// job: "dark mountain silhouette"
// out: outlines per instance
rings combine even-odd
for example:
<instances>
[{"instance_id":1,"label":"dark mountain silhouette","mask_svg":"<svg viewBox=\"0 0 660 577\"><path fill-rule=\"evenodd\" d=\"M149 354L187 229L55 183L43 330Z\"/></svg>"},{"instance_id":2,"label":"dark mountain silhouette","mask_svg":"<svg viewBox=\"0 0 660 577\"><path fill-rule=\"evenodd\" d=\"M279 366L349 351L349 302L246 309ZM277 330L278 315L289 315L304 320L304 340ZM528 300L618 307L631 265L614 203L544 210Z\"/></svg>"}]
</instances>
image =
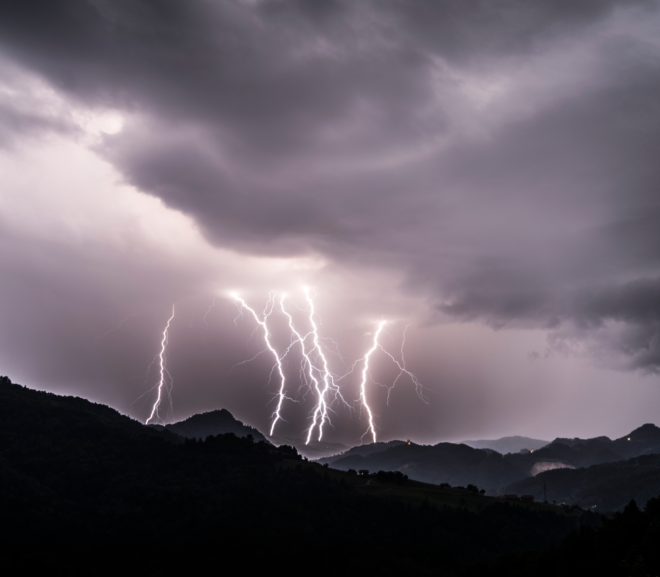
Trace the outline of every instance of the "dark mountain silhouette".
<instances>
[{"instance_id":1,"label":"dark mountain silhouette","mask_svg":"<svg viewBox=\"0 0 660 577\"><path fill-rule=\"evenodd\" d=\"M567 438L557 438L552 442L558 443L572 447L576 446L580 444L602 443L607 444L612 442L610 438L606 436L594 437L596 438L587 439L575 438L571 439Z\"/></svg>"},{"instance_id":2,"label":"dark mountain silhouette","mask_svg":"<svg viewBox=\"0 0 660 577\"><path fill-rule=\"evenodd\" d=\"M354 448L340 455L319 461L341 470L355 469L399 471L416 480L435 484L446 483L463 486L469 483L485 488L489 494L501 493L504 487L546 471L557 469L574 469L615 462L639 456L660 453L660 429L653 424L646 424L614 442L605 436L591 439L558 439L540 449L502 455L487 449L474 449L464 444L440 443L436 445L420 445L401 442L381 443ZM371 453L367 447L373 447Z\"/></svg>"},{"instance_id":3,"label":"dark mountain silhouette","mask_svg":"<svg viewBox=\"0 0 660 577\"><path fill-rule=\"evenodd\" d=\"M42 415L55 435L61 432L73 432L86 430L96 441L103 440L112 434L124 438L142 437L152 439L164 439L177 443L184 441L179 436L162 428L148 427L130 417L121 414L113 408L77 397L56 395L51 393L32 390L12 383L7 377L0 377L0 393L2 397L2 418L0 422L0 429L4 434L3 440L6 444L12 436L26 427L22 420L28 418L30 422L38 420Z\"/></svg>"},{"instance_id":4,"label":"dark mountain silhouette","mask_svg":"<svg viewBox=\"0 0 660 577\"><path fill-rule=\"evenodd\" d=\"M234 418L232 414L226 409L220 409L194 415L182 421L164 426L165 429L186 438L205 439L211 435L226 434L231 433L239 437L246 437L251 434L255 441L266 441L266 437L255 428L246 425Z\"/></svg>"},{"instance_id":5,"label":"dark mountain silhouette","mask_svg":"<svg viewBox=\"0 0 660 577\"><path fill-rule=\"evenodd\" d=\"M551 442L520 436L509 436L494 440L466 440L461 443L476 449L490 449L498 452L502 454L512 453L516 453L524 449L529 450L537 450Z\"/></svg>"},{"instance_id":6,"label":"dark mountain silhouette","mask_svg":"<svg viewBox=\"0 0 660 577\"><path fill-rule=\"evenodd\" d=\"M404 442L377 443L377 450L369 452L369 445L353 448L338 458L322 459L318 462L324 463L330 461L332 467L342 470L350 469L376 471L381 470L402 472L412 479L435 484L448 483L452 485L464 486L474 484L484 488L491 493L496 491L497 487L508 484L525 476L523 467L509 461L499 453L475 449L462 444L442 443L432 446L427 446Z\"/></svg>"},{"instance_id":7,"label":"dark mountain silhouette","mask_svg":"<svg viewBox=\"0 0 660 577\"><path fill-rule=\"evenodd\" d=\"M624 459L646 454L660 454L660 428L652 424L646 424L618 439L612 440L605 436L588 439L578 439L558 438L553 441L552 445L563 445L579 451L585 455L589 455L588 459L598 459L594 455L603 451L608 455Z\"/></svg>"},{"instance_id":8,"label":"dark mountain silhouette","mask_svg":"<svg viewBox=\"0 0 660 577\"><path fill-rule=\"evenodd\" d=\"M207 437L204 441L186 439L143 425L111 409L81 399L28 390L0 376L0 510L2 514L2 567L7 574L114 575L125 571L143 575L198 574L219 561L249 574L290 566L293 574L307 569L332 552L332 562L355 573L456 575L468 562L550 546L587 518L591 525L596 517L578 512L564 513L557 506L506 504L464 489L445 489L408 481L404 475L381 474L368 477L337 471L303 460L294 449L228 434Z\"/></svg>"}]
</instances>

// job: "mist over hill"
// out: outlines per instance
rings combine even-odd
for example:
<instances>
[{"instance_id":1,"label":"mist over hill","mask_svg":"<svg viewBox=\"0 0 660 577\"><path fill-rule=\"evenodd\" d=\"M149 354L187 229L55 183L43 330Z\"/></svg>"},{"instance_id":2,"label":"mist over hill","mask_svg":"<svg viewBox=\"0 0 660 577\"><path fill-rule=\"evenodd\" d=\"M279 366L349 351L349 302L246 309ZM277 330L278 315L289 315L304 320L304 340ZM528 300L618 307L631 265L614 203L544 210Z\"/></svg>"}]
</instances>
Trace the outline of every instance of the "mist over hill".
<instances>
[{"instance_id":1,"label":"mist over hill","mask_svg":"<svg viewBox=\"0 0 660 577\"><path fill-rule=\"evenodd\" d=\"M502 493L511 494L533 494L537 500L542 500L544 492L550 502L565 503L579 506L584 509L595 509L599 511L620 511L633 499L641 505L660 494L660 454L638 456L628 460L602 464L583 468L551 470L516 482L501 489Z\"/></svg>"}]
</instances>

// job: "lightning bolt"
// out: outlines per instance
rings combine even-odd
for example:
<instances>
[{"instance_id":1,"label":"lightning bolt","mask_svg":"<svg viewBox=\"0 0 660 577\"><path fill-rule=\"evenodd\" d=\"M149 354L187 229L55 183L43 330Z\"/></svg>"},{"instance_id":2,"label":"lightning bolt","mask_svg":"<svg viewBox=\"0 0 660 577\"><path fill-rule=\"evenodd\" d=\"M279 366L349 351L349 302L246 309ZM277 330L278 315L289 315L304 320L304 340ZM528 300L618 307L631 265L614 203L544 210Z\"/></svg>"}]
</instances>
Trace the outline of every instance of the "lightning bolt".
<instances>
[{"instance_id":1,"label":"lightning bolt","mask_svg":"<svg viewBox=\"0 0 660 577\"><path fill-rule=\"evenodd\" d=\"M213 308L214 308L216 300L216 297L214 297L212 302L208 308L203 318L203 321L207 328L208 328L209 324L208 326L207 318Z\"/></svg>"},{"instance_id":2,"label":"lightning bolt","mask_svg":"<svg viewBox=\"0 0 660 577\"><path fill-rule=\"evenodd\" d=\"M173 304L172 313L163 332L163 337L161 343L161 349L159 354L160 366L160 379L157 390L158 390L157 398L154 404L150 415L145 424L148 424L155 417L160 420L160 417L158 413L158 409L161 402L163 388L166 388L165 379L165 375L169 375L166 368L165 359L165 353L168 340L168 333L171 322L175 315L175 308Z\"/></svg>"},{"instance_id":3,"label":"lightning bolt","mask_svg":"<svg viewBox=\"0 0 660 577\"><path fill-rule=\"evenodd\" d=\"M279 298L279 307L283 315L286 316L291 334L290 344L283 354L279 355L272 343L272 334L268 327L268 320L275 310L277 293L270 291L269 298L261 317L241 298L235 294L231 295L240 306L238 319L246 308L250 312L257 324L254 330L262 329L266 348L250 360L269 350L276 361L270 374L277 368L280 376L280 386L277 396L277 407L273 413L270 433L271 437L279 420L283 420L281 413L284 400L296 401L285 395L286 379L283 366L283 360L299 342L302 353L300 371L301 379L317 396L317 402L311 414L311 422L306 434L306 444L310 443L318 426L318 441L322 441L325 424L331 424L329 415L335 402L340 401L352 411L354 407L346 401L340 389L339 383L355 372L357 367L363 364L359 391L359 402L363 406L368 418L368 427L363 437L370 433L374 443L377 439L374 415L367 398L367 389L368 381L373 381L369 372L370 361L374 353L379 350L389 357L399 369L399 373L388 390L387 403L391 391L404 373L411 379L416 388L417 393L424 402L428 403L428 399L424 396L424 387L412 372L407 369L404 350L408 325L404 329L401 347L401 363L381 345L379 339L386 321L380 321L374 334L371 347L365 355L354 362L345 374L337 377L332 373L323 341L329 341L337 351L327 348L328 353L336 354L346 368L348 366L341 356L337 343L331 339L319 336L319 331L313 297L307 287L302 287L308 307L299 311L308 313L308 322L311 330L304 334L296 328L293 317L284 305L288 295L282 293Z\"/></svg>"},{"instance_id":4,"label":"lightning bolt","mask_svg":"<svg viewBox=\"0 0 660 577\"><path fill-rule=\"evenodd\" d=\"M360 399L368 414L369 427L367 432L371 432L374 444L376 441L376 433L373 418L373 414L367 402L366 393L366 388L369 366L369 361L370 357L376 349L380 347L378 340L380 334L385 323L385 321L381 321L378 326L376 333L375 333L372 347L363 358L364 362L360 387Z\"/></svg>"},{"instance_id":5,"label":"lightning bolt","mask_svg":"<svg viewBox=\"0 0 660 577\"><path fill-rule=\"evenodd\" d=\"M329 424L327 395L332 390L335 394L335 399L339 398L349 407L340 392L338 387L335 383L333 375L330 371L327 359L323 351L318 333L318 328L314 319L315 315L314 300L310 297L308 287L303 287L305 297L309 305L309 320L312 330L314 348L321 360L323 368L319 371L322 375L323 385L323 390L318 390L319 394L318 401L313 414L312 423L309 429L306 444L309 444L314 430L318 421L319 432L318 441L322 440L323 432L323 426L326 420Z\"/></svg>"},{"instance_id":6,"label":"lightning bolt","mask_svg":"<svg viewBox=\"0 0 660 577\"><path fill-rule=\"evenodd\" d=\"M323 398L323 394L321 390L319 381L314 374L315 370L317 370L310 356L312 351L307 351L305 343L307 335L303 336L297 331L293 323L293 318L286 310L284 306L284 302L286 295L282 295L280 302L281 310L288 320L289 326L293 334L296 338L292 345L300 341L304 360L303 362L308 371L308 375L310 380L313 384L320 398ZM310 428L308 434L306 444L310 442L313 428L318 410L318 405L317 410L314 415L314 419L313 424ZM303 376L304 374L304 367L303 369Z\"/></svg>"},{"instance_id":7,"label":"lightning bolt","mask_svg":"<svg viewBox=\"0 0 660 577\"><path fill-rule=\"evenodd\" d=\"M250 312L259 326L261 326L264 332L264 339L267 347L274 356L281 380L281 384L278 394L278 400L276 408L273 414L273 420L271 426L270 435L272 436L275 426L281 418L281 410L284 399L288 397L285 396L285 377L282 365L282 360L271 343L271 334L267 325L267 320L274 308L274 299L275 293L271 292L269 295L269 300L263 314L263 320L260 320L258 315L252 308L248 306L246 302L236 294L231 295L241 306Z\"/></svg>"},{"instance_id":8,"label":"lightning bolt","mask_svg":"<svg viewBox=\"0 0 660 577\"><path fill-rule=\"evenodd\" d=\"M430 402L424 394L424 386L419 381L414 374L406 369L406 364L405 359L404 348L406 340L406 332L410 325L408 323L404 329L401 347L401 356L402 362L400 363L387 351L380 345L380 349L399 367L400 371L396 378L390 387L388 387L387 401L387 405L389 405L390 392L394 388L400 377L405 374L409 376L415 386L416 391L419 397L427 404Z\"/></svg>"}]
</instances>

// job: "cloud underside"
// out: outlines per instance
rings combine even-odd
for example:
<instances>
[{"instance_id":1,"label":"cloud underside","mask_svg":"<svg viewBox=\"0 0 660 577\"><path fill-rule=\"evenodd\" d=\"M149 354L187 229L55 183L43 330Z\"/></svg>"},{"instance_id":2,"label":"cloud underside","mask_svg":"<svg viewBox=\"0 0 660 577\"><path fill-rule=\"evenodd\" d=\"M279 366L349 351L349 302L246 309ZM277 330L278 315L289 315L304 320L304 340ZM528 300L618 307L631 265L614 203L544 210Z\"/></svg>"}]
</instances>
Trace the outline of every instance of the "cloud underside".
<instances>
[{"instance_id":1,"label":"cloud underside","mask_svg":"<svg viewBox=\"0 0 660 577\"><path fill-rule=\"evenodd\" d=\"M540 327L548 330L551 349L586 353L614 366L656 372L660 369L660 58L658 2L419 0L338 1L282 0L208 2L68 0L60 2L6 1L0 12L0 46L5 59L37 74L70 102L98 111L117 110L125 117L124 129L96 143L96 152L112 163L129 183L193 218L211 243L252 254L279 256L318 254L352 266L376 265L405 273L404 289L425 294L435 317L483 321L495 327ZM47 131L76 132L62 117L53 118L1 96L0 101L0 146L11 147L13 140Z\"/></svg>"}]
</instances>

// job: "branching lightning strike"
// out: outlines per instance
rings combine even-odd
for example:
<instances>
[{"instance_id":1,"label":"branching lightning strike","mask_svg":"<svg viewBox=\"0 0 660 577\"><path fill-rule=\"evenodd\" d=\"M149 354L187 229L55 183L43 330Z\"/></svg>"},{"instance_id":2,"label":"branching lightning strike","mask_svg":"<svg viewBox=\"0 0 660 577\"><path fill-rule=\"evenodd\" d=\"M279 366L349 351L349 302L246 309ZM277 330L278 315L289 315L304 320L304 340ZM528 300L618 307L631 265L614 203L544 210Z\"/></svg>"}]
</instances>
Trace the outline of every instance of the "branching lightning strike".
<instances>
[{"instance_id":1,"label":"branching lightning strike","mask_svg":"<svg viewBox=\"0 0 660 577\"><path fill-rule=\"evenodd\" d=\"M165 359L165 353L168 341L168 334L171 322L174 318L175 314L175 308L173 304L172 313L163 332L163 337L161 343L161 349L159 355L158 355L160 363L160 380L157 387L157 398L154 404L150 415L145 424L148 424L153 418L160 419L158 411L162 398L163 388L167 388L165 380L166 373L171 378L166 368ZM170 391L166 392L170 395Z\"/></svg>"},{"instance_id":2,"label":"branching lightning strike","mask_svg":"<svg viewBox=\"0 0 660 577\"><path fill-rule=\"evenodd\" d=\"M303 363L307 369L307 374L314 387L318 394L320 400L319 403L323 403L323 392L320 387L319 381L315 375L316 368L310 356L313 351L308 351L305 342L308 335L302 336L295 328L292 317L286 310L284 306L284 302L286 295L282 294L280 301L281 310L288 320L289 326L296 339L292 342L292 346L299 341L301 345L302 353L304 359ZM316 412L318 412L318 405L315 414L314 421L308 432L306 444L310 441L314 425L316 421ZM301 374L305 375L304 367Z\"/></svg>"},{"instance_id":3,"label":"branching lightning strike","mask_svg":"<svg viewBox=\"0 0 660 577\"><path fill-rule=\"evenodd\" d=\"M269 299L263 314L263 320L260 320L256 312L241 298L237 294L232 294L233 298L240 303L241 307L247 309L252 315L257 323L263 328L264 334L264 339L267 347L271 352L275 359L277 368L280 375L281 381L276 409L273 414L273 420L271 426L270 435L272 436L275 426L281 418L281 411L283 402L285 398L285 384L286 380L282 364L282 359L273 346L270 339L271 335L267 325L268 318L273 311L275 300L274 301L275 292L269 293Z\"/></svg>"},{"instance_id":4,"label":"branching lightning strike","mask_svg":"<svg viewBox=\"0 0 660 577\"><path fill-rule=\"evenodd\" d=\"M402 362L400 363L387 351L380 344L379 346L383 353L384 353L397 365L400 370L399 374L388 389L387 400L387 404L389 405L390 394L401 376L405 374L409 376L415 386L416 391L418 395L427 405L429 402L428 398L424 395L424 387L418 380L414 374L406 369L406 364L405 359L404 348L406 340L406 333L410 323L404 328L401 347L401 356Z\"/></svg>"},{"instance_id":5,"label":"branching lightning strike","mask_svg":"<svg viewBox=\"0 0 660 577\"><path fill-rule=\"evenodd\" d=\"M304 287L305 297L309 305L309 320L312 330L314 348L321 360L322 364L322 370L321 372L324 385L322 390L319 392L318 403L315 408L313 415L312 423L309 429L306 444L310 442L313 432L318 420L319 434L318 440L322 440L323 428L324 422L329 422L328 413L328 402L327 397L332 389L336 396L344 400L337 386L334 381L334 377L330 371L327 359L322 348L318 333L318 328L314 319L315 313L313 300L310 296L307 287Z\"/></svg>"},{"instance_id":6,"label":"branching lightning strike","mask_svg":"<svg viewBox=\"0 0 660 577\"><path fill-rule=\"evenodd\" d=\"M270 431L271 437L277 424L282 419L282 408L285 400L295 401L286 396L286 380L282 361L299 342L301 348L302 358L300 370L301 378L317 394L317 401L310 415L311 422L306 434L306 444L310 443L318 426L318 441L323 439L324 424L331 424L329 414L335 401L342 401L349 409L353 408L343 396L338 383L352 374L358 365L363 363L360 383L359 402L366 412L369 425L365 435L370 433L374 443L377 439L374 415L367 398L367 384L372 380L369 372L370 360L375 351L380 350L392 360L399 369L399 373L393 383L388 389L388 405L390 392L404 373L410 377L420 398L428 403L428 399L423 394L424 387L406 366L404 351L407 325L403 335L400 362L381 345L379 339L386 321L380 321L374 334L372 345L367 354L354 362L348 372L338 377L332 373L322 340L328 340L319 335L313 298L306 287L303 288L308 308L308 322L311 330L304 334L295 327L294 319L285 306L286 294L281 294L279 300L280 310L287 319L291 335L291 341L285 352L279 355L272 342L272 334L268 327L268 320L275 308L275 294L272 290L261 318L244 300L235 294L230 295L240 304L239 318L244 308L250 311L258 326L262 328L267 349L271 352L276 361L270 375L277 367L280 377L280 386L277 395L277 406L274 412Z\"/></svg>"}]
</instances>

